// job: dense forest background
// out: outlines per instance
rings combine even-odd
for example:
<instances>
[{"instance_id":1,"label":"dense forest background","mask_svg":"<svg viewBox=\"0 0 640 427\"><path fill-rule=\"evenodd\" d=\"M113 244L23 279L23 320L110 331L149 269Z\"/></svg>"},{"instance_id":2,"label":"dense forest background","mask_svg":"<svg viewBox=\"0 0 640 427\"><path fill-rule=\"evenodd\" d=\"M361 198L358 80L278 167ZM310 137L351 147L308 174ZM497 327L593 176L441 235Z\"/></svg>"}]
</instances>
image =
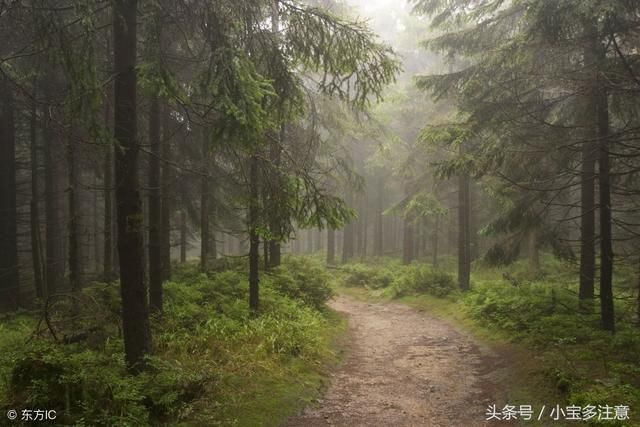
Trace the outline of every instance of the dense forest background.
<instances>
[{"instance_id":1,"label":"dense forest background","mask_svg":"<svg viewBox=\"0 0 640 427\"><path fill-rule=\"evenodd\" d=\"M260 425L265 419L242 418L247 411L277 420L297 405L290 396L303 393L289 379L302 377L311 385L320 381L331 343L344 325L324 304L332 294L364 287L373 297L437 296L485 326L518 337L545 354L544 377L571 402L640 403L640 333L640 160L640 5L635 0L412 0L408 2L319 0L137 0L90 1L0 0L0 305L4 316L0 331L3 407L51 407L65 413L63 422L81 425L136 425L178 422Z\"/></svg>"}]
</instances>

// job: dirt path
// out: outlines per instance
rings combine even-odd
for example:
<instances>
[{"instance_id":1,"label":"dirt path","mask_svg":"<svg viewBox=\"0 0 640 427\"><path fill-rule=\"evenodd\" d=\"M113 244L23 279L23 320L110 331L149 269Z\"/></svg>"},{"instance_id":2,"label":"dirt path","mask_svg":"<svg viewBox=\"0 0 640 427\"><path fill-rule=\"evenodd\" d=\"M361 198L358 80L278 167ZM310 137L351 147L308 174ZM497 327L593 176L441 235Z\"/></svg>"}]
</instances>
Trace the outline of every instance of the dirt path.
<instances>
[{"instance_id":1,"label":"dirt path","mask_svg":"<svg viewBox=\"0 0 640 427\"><path fill-rule=\"evenodd\" d=\"M481 349L468 337L463 335L443 320L396 303L372 304L341 296L331 303L331 307L348 315L349 333L345 361L339 370L332 375L332 381L323 400L317 405L306 409L302 415L289 420L287 427L344 426L442 426L462 427L487 425L485 418L486 407L496 400L494 370L498 369L497 358L485 349Z\"/></svg>"}]
</instances>

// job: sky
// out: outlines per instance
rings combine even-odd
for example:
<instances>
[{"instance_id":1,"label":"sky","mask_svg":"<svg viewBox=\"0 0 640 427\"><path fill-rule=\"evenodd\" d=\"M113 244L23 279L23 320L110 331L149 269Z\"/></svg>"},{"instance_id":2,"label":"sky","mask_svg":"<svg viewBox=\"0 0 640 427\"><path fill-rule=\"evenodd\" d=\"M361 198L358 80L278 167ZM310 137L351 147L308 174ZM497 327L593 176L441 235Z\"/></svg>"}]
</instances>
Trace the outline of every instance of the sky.
<instances>
[{"instance_id":1,"label":"sky","mask_svg":"<svg viewBox=\"0 0 640 427\"><path fill-rule=\"evenodd\" d=\"M375 31L380 35L382 39L388 42L393 42L398 33L402 31L401 18L409 14L410 8L406 0L346 0L346 3L356 8L359 17L370 20L370 24Z\"/></svg>"}]
</instances>

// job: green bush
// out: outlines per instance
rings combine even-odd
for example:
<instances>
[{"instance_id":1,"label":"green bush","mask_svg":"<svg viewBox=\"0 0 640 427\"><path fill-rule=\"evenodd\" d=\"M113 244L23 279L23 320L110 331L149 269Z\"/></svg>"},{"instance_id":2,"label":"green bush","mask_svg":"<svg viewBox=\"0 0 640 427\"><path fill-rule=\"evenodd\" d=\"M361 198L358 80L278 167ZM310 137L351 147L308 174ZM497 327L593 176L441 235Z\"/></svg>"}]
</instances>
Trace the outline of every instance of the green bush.
<instances>
[{"instance_id":1,"label":"green bush","mask_svg":"<svg viewBox=\"0 0 640 427\"><path fill-rule=\"evenodd\" d=\"M45 408L58 410L58 421L65 424L107 426L142 426L190 422L197 418L200 425L233 425L236 417L242 416L242 408L264 397L265 389L262 395L246 396L246 391L260 384L283 384L296 376L293 366L299 366L302 360L315 370L328 352L327 332L330 322L317 309L329 298L328 276L319 264L302 259L289 259L272 278L262 277L260 316L252 316L248 308L248 288L246 273L226 271L201 274L195 265L181 266L177 275L182 281L174 280L165 284L165 309L162 317L153 319L154 356L149 358L149 370L137 376L127 376L118 319L109 316L120 309L118 286L95 284L78 295L91 303L72 308L67 302L59 304L55 319L58 330L65 331L80 317L84 328L101 319L105 323L99 330L88 328L88 335L67 344L60 335L56 342L45 326L26 316L0 322L0 394L3 408ZM107 334L100 347L89 345L92 333ZM64 317L64 310L69 310L73 316ZM283 375L289 368L293 374Z\"/></svg>"},{"instance_id":2,"label":"green bush","mask_svg":"<svg viewBox=\"0 0 640 427\"><path fill-rule=\"evenodd\" d=\"M376 265L360 263L352 263L341 266L342 280L343 285L349 287L364 287L370 289L381 289L389 287L393 282L398 272L398 266L392 263L387 262Z\"/></svg>"},{"instance_id":3,"label":"green bush","mask_svg":"<svg viewBox=\"0 0 640 427\"><path fill-rule=\"evenodd\" d=\"M454 277L445 271L436 269L429 265L417 264L413 264L408 266L396 277L391 285L392 296L397 297L419 294L430 294L439 297L443 297L448 295L456 289Z\"/></svg>"},{"instance_id":4,"label":"green bush","mask_svg":"<svg viewBox=\"0 0 640 427\"><path fill-rule=\"evenodd\" d=\"M320 262L304 257L287 257L281 266L277 268L268 276L264 279L271 287L283 295L293 299L298 300L309 306L319 310L324 308L326 302L333 296L333 292L330 286L330 277L325 268Z\"/></svg>"}]
</instances>

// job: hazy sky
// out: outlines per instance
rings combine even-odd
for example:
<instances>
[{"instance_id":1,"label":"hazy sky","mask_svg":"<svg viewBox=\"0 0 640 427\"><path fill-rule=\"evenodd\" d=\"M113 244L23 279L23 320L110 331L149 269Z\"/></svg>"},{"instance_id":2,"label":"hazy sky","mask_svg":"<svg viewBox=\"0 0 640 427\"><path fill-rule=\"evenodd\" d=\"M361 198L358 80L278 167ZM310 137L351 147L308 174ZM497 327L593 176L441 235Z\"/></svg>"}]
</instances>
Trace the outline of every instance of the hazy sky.
<instances>
[{"instance_id":1,"label":"hazy sky","mask_svg":"<svg viewBox=\"0 0 640 427\"><path fill-rule=\"evenodd\" d=\"M357 8L359 16L370 20L370 23L374 30L379 33L382 38L390 42L394 39L397 33L402 30L399 18L403 17L409 14L410 8L406 0L346 0L347 3Z\"/></svg>"}]
</instances>

